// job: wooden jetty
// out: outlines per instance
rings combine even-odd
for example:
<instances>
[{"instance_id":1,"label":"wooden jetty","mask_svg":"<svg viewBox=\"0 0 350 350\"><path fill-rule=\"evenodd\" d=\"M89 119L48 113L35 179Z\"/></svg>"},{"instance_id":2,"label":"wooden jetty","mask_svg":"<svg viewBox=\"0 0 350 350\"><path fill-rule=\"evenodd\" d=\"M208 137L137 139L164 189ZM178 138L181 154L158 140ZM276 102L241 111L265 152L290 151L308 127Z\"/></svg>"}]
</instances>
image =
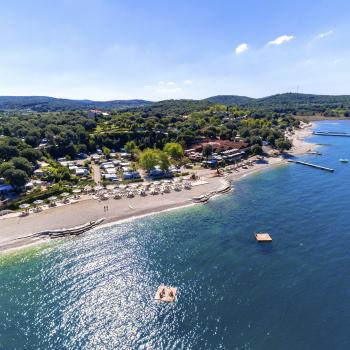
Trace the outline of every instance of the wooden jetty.
<instances>
[{"instance_id":1,"label":"wooden jetty","mask_svg":"<svg viewBox=\"0 0 350 350\"><path fill-rule=\"evenodd\" d=\"M268 233L257 233L256 232L255 237L258 242L272 242L272 238L271 237Z\"/></svg>"},{"instance_id":2,"label":"wooden jetty","mask_svg":"<svg viewBox=\"0 0 350 350\"><path fill-rule=\"evenodd\" d=\"M155 300L167 302L174 302L176 299L176 294L177 288L169 286L161 285L160 285L157 290L155 297Z\"/></svg>"},{"instance_id":3,"label":"wooden jetty","mask_svg":"<svg viewBox=\"0 0 350 350\"><path fill-rule=\"evenodd\" d=\"M289 159L288 162L299 164L300 164L311 167L322 170L330 172L334 172L334 169L318 165L302 161L297 160L293 160Z\"/></svg>"},{"instance_id":4,"label":"wooden jetty","mask_svg":"<svg viewBox=\"0 0 350 350\"><path fill-rule=\"evenodd\" d=\"M326 132L319 131L315 131L314 130L313 135L322 136L333 136L346 137L350 137L350 133L342 132L330 132L324 131Z\"/></svg>"}]
</instances>

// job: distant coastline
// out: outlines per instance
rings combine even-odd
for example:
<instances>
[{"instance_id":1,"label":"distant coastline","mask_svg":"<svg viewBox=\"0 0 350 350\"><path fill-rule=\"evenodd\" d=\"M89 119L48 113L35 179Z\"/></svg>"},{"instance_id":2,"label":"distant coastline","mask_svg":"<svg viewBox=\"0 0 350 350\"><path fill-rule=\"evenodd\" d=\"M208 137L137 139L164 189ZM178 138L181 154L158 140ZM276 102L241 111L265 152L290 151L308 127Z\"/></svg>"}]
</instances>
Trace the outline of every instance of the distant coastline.
<instances>
[{"instance_id":1,"label":"distant coastline","mask_svg":"<svg viewBox=\"0 0 350 350\"><path fill-rule=\"evenodd\" d=\"M287 163L283 157L268 157L266 163L257 163L245 169L241 168L237 170L225 173L225 178L216 176L216 171L210 170L198 171L198 175L207 183L195 187L188 191L177 192L161 195L117 200L111 199L102 202L92 199L83 200L76 203L51 209L22 218L4 218L0 220L2 229L0 235L0 253L9 252L49 241L47 238L31 236L37 232L43 230L69 228L87 223L105 217L104 225L129 220L133 220L141 217L188 206L194 205L193 198L217 191L227 180L232 184L247 176ZM289 154L296 156L304 154L314 149L316 145L305 141L305 138L311 135L311 129L315 124L310 124L300 129L296 129L290 139L294 145ZM109 206L108 213L102 211L105 205Z\"/></svg>"}]
</instances>

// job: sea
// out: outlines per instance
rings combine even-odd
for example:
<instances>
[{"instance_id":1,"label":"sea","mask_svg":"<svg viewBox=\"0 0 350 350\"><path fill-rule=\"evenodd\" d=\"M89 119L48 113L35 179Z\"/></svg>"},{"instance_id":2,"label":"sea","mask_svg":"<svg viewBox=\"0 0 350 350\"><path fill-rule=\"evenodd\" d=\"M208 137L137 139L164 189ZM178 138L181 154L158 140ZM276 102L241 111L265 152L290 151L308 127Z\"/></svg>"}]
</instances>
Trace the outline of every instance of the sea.
<instances>
[{"instance_id":1,"label":"sea","mask_svg":"<svg viewBox=\"0 0 350 350\"><path fill-rule=\"evenodd\" d=\"M350 349L350 164L338 162L340 158L350 158L350 137L311 136L308 141L319 144L320 155L303 155L299 159L333 168L333 173L297 164L282 165L247 177L234 184L232 193L210 200L208 204L189 207L98 228L80 237L70 238L0 256L0 350L69 349L196 349L335 350ZM156 289L162 284L177 287L177 300L173 303L155 302ZM350 132L350 121L323 121L316 124L315 130ZM272 243L256 243L254 232L269 232L273 239Z\"/></svg>"}]
</instances>

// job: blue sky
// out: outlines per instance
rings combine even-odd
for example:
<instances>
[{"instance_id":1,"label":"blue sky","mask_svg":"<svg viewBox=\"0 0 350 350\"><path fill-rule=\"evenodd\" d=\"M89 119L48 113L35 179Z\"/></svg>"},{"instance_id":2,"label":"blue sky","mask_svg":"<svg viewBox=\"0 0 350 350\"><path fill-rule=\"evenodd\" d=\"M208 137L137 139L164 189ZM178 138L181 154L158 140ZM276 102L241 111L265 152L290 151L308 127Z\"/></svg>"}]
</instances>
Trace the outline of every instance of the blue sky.
<instances>
[{"instance_id":1,"label":"blue sky","mask_svg":"<svg viewBox=\"0 0 350 350\"><path fill-rule=\"evenodd\" d=\"M299 85L299 92L329 94L350 94L350 24L349 20L350 2L345 0L302 0L276 1L248 0L196 0L132 0L128 1L110 0L5 0L0 2L0 95L41 95L70 98L103 100L140 98L154 100L173 98L201 98L221 94L234 94L258 97L284 92L296 91Z\"/></svg>"}]
</instances>

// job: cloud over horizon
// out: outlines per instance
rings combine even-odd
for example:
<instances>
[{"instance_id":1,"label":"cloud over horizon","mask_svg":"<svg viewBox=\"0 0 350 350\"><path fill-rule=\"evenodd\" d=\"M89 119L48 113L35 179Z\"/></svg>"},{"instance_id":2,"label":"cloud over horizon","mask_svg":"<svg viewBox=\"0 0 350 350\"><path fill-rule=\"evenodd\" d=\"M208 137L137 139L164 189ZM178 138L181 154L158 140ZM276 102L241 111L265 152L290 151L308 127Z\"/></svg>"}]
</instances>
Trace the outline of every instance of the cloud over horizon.
<instances>
[{"instance_id":1,"label":"cloud over horizon","mask_svg":"<svg viewBox=\"0 0 350 350\"><path fill-rule=\"evenodd\" d=\"M325 38L333 34L334 32L333 30L329 30L329 31L321 33L320 33L317 35L316 36L314 39L317 40Z\"/></svg>"},{"instance_id":2,"label":"cloud over horizon","mask_svg":"<svg viewBox=\"0 0 350 350\"><path fill-rule=\"evenodd\" d=\"M246 51L247 51L249 47L247 43L242 43L238 45L235 49L236 56L237 55L241 54Z\"/></svg>"},{"instance_id":3,"label":"cloud over horizon","mask_svg":"<svg viewBox=\"0 0 350 350\"><path fill-rule=\"evenodd\" d=\"M292 35L282 35L273 40L268 42L267 44L268 46L273 45L280 45L293 39L295 37Z\"/></svg>"}]
</instances>

